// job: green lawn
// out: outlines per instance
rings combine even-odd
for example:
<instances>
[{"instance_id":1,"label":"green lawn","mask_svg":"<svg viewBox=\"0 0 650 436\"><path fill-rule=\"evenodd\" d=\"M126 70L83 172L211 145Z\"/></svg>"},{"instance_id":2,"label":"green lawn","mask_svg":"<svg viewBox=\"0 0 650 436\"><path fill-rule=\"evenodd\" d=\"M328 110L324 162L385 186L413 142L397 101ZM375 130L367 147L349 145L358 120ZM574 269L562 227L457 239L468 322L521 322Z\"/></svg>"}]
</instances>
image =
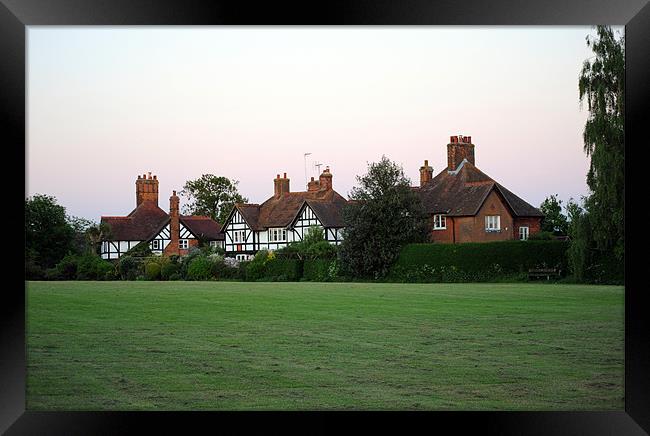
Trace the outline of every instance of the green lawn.
<instances>
[{"instance_id":1,"label":"green lawn","mask_svg":"<svg viewBox=\"0 0 650 436\"><path fill-rule=\"evenodd\" d=\"M413 284L167 282L27 282L27 410L66 410L301 409L370 409L557 410L624 410L624 296L623 287L538 284Z\"/></svg>"}]
</instances>

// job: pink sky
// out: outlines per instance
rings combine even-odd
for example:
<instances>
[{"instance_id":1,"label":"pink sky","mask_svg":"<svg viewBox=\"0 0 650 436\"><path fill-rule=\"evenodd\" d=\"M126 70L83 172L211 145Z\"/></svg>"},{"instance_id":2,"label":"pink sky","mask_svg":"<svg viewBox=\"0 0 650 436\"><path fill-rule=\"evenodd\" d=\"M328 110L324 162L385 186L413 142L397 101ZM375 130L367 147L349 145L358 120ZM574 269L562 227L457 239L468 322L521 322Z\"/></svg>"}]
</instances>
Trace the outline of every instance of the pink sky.
<instances>
[{"instance_id":1,"label":"pink sky","mask_svg":"<svg viewBox=\"0 0 650 436\"><path fill-rule=\"evenodd\" d=\"M577 81L582 62L592 55L584 42L590 27L195 27L28 27L28 128L26 196L41 193L55 196L70 214L98 221L101 215L126 215L135 205L134 184L138 174L150 171L160 179L160 206L167 210L172 189L181 190L184 182L207 172L239 180L240 192L252 202L262 202L273 193L273 176L287 171L293 190L304 190L304 153L311 152L307 174L317 176L313 163L320 162L331 167L334 188L345 197L369 163L385 155L401 164L415 185L424 159L428 159L436 174L446 166L446 146L450 135L470 135L476 147L477 167L535 206L555 192L563 199L585 195L588 160L582 149L582 130L588 113L579 107Z\"/></svg>"}]
</instances>

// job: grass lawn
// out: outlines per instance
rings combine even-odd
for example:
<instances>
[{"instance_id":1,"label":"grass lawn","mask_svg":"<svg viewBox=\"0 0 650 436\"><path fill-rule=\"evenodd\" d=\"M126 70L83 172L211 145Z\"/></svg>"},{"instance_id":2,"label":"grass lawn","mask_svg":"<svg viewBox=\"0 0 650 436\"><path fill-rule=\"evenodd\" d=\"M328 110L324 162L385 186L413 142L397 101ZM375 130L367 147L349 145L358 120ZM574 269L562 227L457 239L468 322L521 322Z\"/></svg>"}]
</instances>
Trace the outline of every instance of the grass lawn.
<instances>
[{"instance_id":1,"label":"grass lawn","mask_svg":"<svg viewBox=\"0 0 650 436\"><path fill-rule=\"evenodd\" d=\"M411 284L176 282L27 282L27 410L328 409L595 410L624 410L624 296L623 287L539 284Z\"/></svg>"}]
</instances>

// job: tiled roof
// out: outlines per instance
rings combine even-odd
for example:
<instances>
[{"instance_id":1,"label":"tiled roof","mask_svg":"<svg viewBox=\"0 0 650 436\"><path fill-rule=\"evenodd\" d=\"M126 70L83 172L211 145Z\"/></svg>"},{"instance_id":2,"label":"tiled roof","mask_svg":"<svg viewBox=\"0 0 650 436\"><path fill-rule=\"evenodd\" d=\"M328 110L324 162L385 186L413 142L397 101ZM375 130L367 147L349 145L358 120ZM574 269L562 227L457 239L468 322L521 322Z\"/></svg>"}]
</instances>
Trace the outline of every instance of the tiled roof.
<instances>
[{"instance_id":1,"label":"tiled roof","mask_svg":"<svg viewBox=\"0 0 650 436\"><path fill-rule=\"evenodd\" d=\"M125 240L136 241L147 240L154 236L169 218L168 214L157 206L154 202L144 201L125 217L121 217L101 216L101 222L109 225L111 229L111 240Z\"/></svg>"},{"instance_id":2,"label":"tiled roof","mask_svg":"<svg viewBox=\"0 0 650 436\"><path fill-rule=\"evenodd\" d=\"M434 178L418 190L427 213L444 213L451 216L475 216L490 192L495 188L503 197L515 216L525 217L532 216L544 216L539 210L526 202L496 182L469 162L465 162L456 173L451 173L446 169L437 174Z\"/></svg>"},{"instance_id":3,"label":"tiled roof","mask_svg":"<svg viewBox=\"0 0 650 436\"><path fill-rule=\"evenodd\" d=\"M180 216L180 222L184 225L198 238L209 240L223 240L225 236L221 231L221 226L214 220L207 216L200 216L194 215L192 216Z\"/></svg>"},{"instance_id":4,"label":"tiled roof","mask_svg":"<svg viewBox=\"0 0 650 436\"><path fill-rule=\"evenodd\" d=\"M257 231L264 230L270 227L286 227L291 223L305 201L314 204L314 210L325 226L342 227L340 212L347 200L334 190L313 191L289 192L277 197L273 196L260 205L254 204L237 204L236 207L252 229Z\"/></svg>"},{"instance_id":5,"label":"tiled roof","mask_svg":"<svg viewBox=\"0 0 650 436\"><path fill-rule=\"evenodd\" d=\"M109 225L111 229L111 239L116 241L121 240L139 241L148 240L154 237L170 220L169 214L160 208L154 202L147 201L143 202L125 217L101 216L101 222ZM195 236L211 240L220 240L224 238L224 235L220 233L221 229L220 225L209 217L203 216L181 216L180 220Z\"/></svg>"}]
</instances>

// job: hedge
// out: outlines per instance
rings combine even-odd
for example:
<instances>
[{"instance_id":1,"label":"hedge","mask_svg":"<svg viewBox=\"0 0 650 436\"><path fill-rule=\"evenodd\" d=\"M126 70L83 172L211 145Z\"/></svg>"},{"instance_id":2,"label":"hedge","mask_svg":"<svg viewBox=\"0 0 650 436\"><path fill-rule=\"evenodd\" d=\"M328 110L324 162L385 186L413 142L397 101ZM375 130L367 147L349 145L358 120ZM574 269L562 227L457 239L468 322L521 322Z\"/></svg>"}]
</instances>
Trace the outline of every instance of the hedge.
<instances>
[{"instance_id":1,"label":"hedge","mask_svg":"<svg viewBox=\"0 0 650 436\"><path fill-rule=\"evenodd\" d=\"M305 260L303 268L303 280L312 281L331 281L339 278L339 261L336 259L314 259L312 260Z\"/></svg>"},{"instance_id":2,"label":"hedge","mask_svg":"<svg viewBox=\"0 0 650 436\"><path fill-rule=\"evenodd\" d=\"M303 261L296 259L275 258L267 261L263 264L253 261L247 265L246 276L246 280L251 281L299 281L302 276L303 270Z\"/></svg>"},{"instance_id":3,"label":"hedge","mask_svg":"<svg viewBox=\"0 0 650 436\"><path fill-rule=\"evenodd\" d=\"M487 243L442 244L409 244L403 248L397 261L389 274L388 279L392 281L423 282L450 282L489 281L517 277L523 280L531 268L557 268L564 274L567 270L567 241L529 241L506 241Z\"/></svg>"}]
</instances>

